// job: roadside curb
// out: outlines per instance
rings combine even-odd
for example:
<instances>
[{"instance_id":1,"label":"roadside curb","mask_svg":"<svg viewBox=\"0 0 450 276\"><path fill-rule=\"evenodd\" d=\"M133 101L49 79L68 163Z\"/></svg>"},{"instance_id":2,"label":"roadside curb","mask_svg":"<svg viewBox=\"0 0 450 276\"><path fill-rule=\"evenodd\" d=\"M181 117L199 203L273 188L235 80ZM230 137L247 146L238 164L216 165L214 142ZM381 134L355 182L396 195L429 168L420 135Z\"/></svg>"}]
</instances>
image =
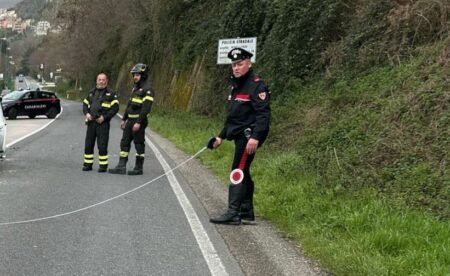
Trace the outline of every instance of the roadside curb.
<instances>
[{"instance_id":1,"label":"roadside curb","mask_svg":"<svg viewBox=\"0 0 450 276\"><path fill-rule=\"evenodd\" d=\"M316 262L303 256L301 249L291 241L284 239L278 231L267 221L257 218L257 225L235 226L217 225L216 229L221 235L227 245L246 275L331 275L323 271ZM198 159L193 159L189 164L178 169L185 179L194 193L198 198L209 215L217 214L221 212L226 208L227 200L227 186L208 170ZM178 149L168 140L162 137L148 128L145 134L153 141L177 164L187 159L190 156Z\"/></svg>"}]
</instances>

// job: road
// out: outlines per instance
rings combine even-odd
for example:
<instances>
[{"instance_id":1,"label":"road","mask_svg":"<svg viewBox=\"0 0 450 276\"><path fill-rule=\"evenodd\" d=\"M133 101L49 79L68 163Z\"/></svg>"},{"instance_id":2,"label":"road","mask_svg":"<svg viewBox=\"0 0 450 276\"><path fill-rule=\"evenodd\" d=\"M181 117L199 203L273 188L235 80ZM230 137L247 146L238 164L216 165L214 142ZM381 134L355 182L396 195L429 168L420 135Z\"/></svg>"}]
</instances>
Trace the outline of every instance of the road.
<instances>
[{"instance_id":1,"label":"road","mask_svg":"<svg viewBox=\"0 0 450 276\"><path fill-rule=\"evenodd\" d=\"M28 76L24 76L22 82L20 82L18 77L16 77L15 82L15 90L20 90L41 88L40 84L34 79Z\"/></svg>"},{"instance_id":2,"label":"road","mask_svg":"<svg viewBox=\"0 0 450 276\"><path fill-rule=\"evenodd\" d=\"M297 246L282 238L270 224L258 218L258 226L216 226L208 222L210 214L222 211L226 205L226 187L194 158L167 177L160 177L171 168L189 159L169 142L150 131L143 176L132 177L81 171L83 155L85 129L80 103L63 101L63 113L55 121L42 118L32 120L23 118L8 121L8 150L6 160L0 162L0 254L0 275L325 275L315 263L301 256ZM118 159L121 132L118 127L119 119L113 119L109 144L110 164L115 165Z\"/></svg>"},{"instance_id":3,"label":"road","mask_svg":"<svg viewBox=\"0 0 450 276\"><path fill-rule=\"evenodd\" d=\"M161 178L142 189L84 211L65 216L32 223L5 225L0 225L0 275L208 275L221 273L207 261L211 256L205 255L178 200L166 178ZM20 221L66 213L100 202L135 188L164 173L162 166L149 152L145 165L145 175L136 177L101 174L94 171L85 173L81 171L83 153L84 125L79 103L65 102L63 114L44 130L14 145L9 149L7 159L0 164L0 223ZM230 276L243 274L213 227L207 224L205 215L200 222L207 225L203 230L213 245L214 254ZM116 163L120 133L118 127L112 127L110 141L111 163ZM190 194L189 200L195 206L200 206ZM186 184L180 181L182 188Z\"/></svg>"}]
</instances>

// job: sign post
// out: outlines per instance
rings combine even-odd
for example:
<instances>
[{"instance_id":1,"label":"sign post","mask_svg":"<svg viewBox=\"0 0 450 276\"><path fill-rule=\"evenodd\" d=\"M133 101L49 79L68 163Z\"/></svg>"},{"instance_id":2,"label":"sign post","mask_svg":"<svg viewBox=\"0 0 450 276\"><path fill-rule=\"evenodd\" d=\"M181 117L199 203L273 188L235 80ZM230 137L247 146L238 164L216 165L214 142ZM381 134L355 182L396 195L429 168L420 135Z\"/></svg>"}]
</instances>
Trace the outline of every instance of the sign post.
<instances>
[{"instance_id":1,"label":"sign post","mask_svg":"<svg viewBox=\"0 0 450 276\"><path fill-rule=\"evenodd\" d=\"M252 63L256 63L256 51L257 37L249 37L247 38L242 38L220 39L218 45L217 64L231 64L231 60L227 56L228 52L232 49L238 47L244 49L249 52L253 54L253 56L251 59Z\"/></svg>"}]
</instances>

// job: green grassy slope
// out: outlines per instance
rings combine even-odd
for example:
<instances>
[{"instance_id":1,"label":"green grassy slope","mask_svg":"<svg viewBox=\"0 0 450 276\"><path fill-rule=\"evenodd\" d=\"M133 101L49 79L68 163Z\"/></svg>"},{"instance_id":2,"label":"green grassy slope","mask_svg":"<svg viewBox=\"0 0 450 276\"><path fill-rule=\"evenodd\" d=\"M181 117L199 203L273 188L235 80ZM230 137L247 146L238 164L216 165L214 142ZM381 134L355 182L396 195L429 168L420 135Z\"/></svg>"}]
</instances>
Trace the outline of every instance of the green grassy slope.
<instances>
[{"instance_id":1,"label":"green grassy slope","mask_svg":"<svg viewBox=\"0 0 450 276\"><path fill-rule=\"evenodd\" d=\"M256 212L279 226L287 235L302 244L308 255L318 258L326 268L337 275L448 275L450 271L450 206L450 193L448 161L449 143L449 107L450 93L446 73L438 62L439 46L423 50L418 58L400 66L379 68L367 73L346 72L340 76L319 78L307 83L290 82L282 96L274 95L272 129L268 141L258 153L253 170L256 187ZM221 121L188 113L159 112L156 108L150 117L150 126L188 152L194 153L204 145L208 137L217 134L221 127ZM220 149L202 155L202 160L227 183L232 151L232 143L226 143Z\"/></svg>"}]
</instances>

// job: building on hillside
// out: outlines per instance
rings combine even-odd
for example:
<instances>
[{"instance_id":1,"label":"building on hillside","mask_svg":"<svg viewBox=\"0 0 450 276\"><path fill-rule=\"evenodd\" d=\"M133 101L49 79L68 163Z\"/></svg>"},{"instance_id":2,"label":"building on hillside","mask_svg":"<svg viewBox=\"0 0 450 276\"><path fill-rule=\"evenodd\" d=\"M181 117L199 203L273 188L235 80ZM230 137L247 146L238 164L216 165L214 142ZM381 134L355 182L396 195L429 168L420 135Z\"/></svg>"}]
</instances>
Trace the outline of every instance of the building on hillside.
<instances>
[{"instance_id":1,"label":"building on hillside","mask_svg":"<svg viewBox=\"0 0 450 276\"><path fill-rule=\"evenodd\" d=\"M38 36L47 35L48 31L50 28L50 23L47 21L39 21L37 24L35 34Z\"/></svg>"},{"instance_id":2,"label":"building on hillside","mask_svg":"<svg viewBox=\"0 0 450 276\"><path fill-rule=\"evenodd\" d=\"M10 29L14 31L17 31L22 32L26 26L24 26L21 18L17 16L17 15L14 9L10 9L4 10L6 9L0 9L0 28L5 29Z\"/></svg>"},{"instance_id":3,"label":"building on hillside","mask_svg":"<svg viewBox=\"0 0 450 276\"><path fill-rule=\"evenodd\" d=\"M21 33L23 33L26 28L27 27L26 22L22 21L22 19L20 18L16 18L16 19L13 24L12 29L14 31Z\"/></svg>"}]
</instances>

